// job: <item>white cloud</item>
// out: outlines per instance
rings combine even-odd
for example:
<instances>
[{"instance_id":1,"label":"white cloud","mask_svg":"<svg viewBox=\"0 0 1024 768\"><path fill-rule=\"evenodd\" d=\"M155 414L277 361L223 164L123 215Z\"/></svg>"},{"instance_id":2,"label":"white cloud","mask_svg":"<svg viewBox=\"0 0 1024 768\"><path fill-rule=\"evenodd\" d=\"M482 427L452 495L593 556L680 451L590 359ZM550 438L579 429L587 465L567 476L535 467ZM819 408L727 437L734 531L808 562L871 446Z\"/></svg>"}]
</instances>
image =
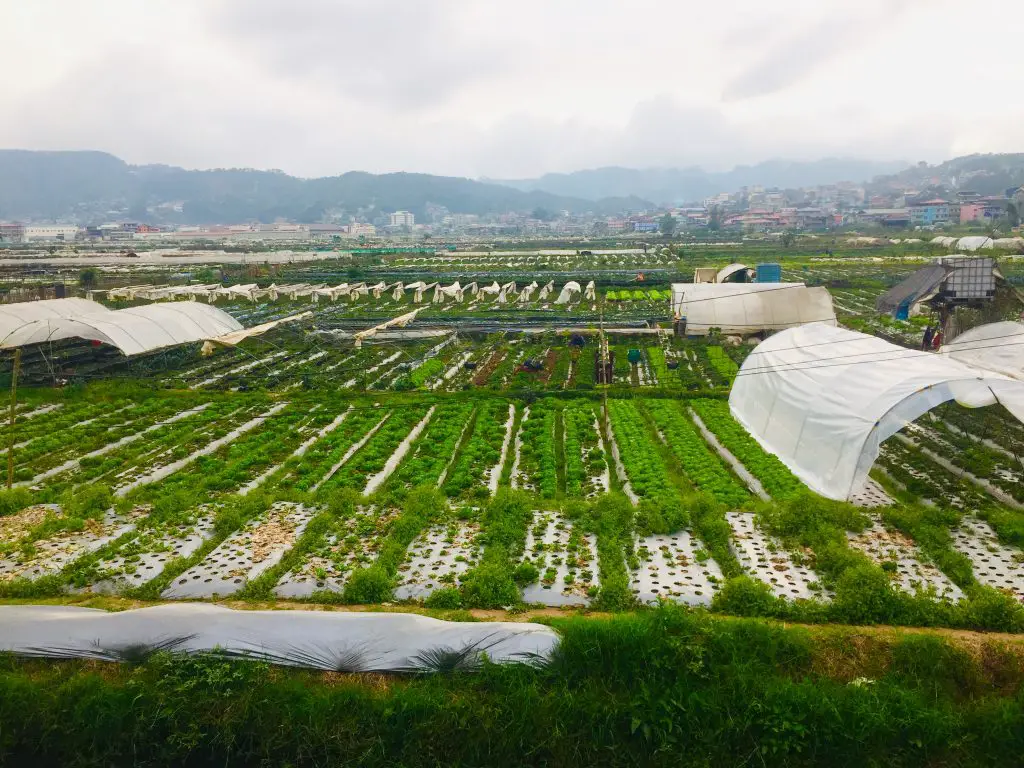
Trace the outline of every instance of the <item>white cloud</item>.
<instances>
[{"instance_id":1,"label":"white cloud","mask_svg":"<svg viewBox=\"0 0 1024 768\"><path fill-rule=\"evenodd\" d=\"M1006 99L1019 85L1020 64L1011 29L1024 21L1024 5L1006 4L995 26L987 14L967 14L949 0L781 1L770 6L751 0L723 0L713 5L654 0L523 0L515 4L446 0L95 0L87 5L70 0L0 1L13 10L0 56L2 70L19 74L0 81L0 147L106 150L135 163L161 162L193 167L275 167L306 176L357 170L408 170L471 176L516 177L605 165L702 165L712 169L777 157L805 159L826 155L937 160L957 151L1019 150L1019 109Z\"/></svg>"}]
</instances>

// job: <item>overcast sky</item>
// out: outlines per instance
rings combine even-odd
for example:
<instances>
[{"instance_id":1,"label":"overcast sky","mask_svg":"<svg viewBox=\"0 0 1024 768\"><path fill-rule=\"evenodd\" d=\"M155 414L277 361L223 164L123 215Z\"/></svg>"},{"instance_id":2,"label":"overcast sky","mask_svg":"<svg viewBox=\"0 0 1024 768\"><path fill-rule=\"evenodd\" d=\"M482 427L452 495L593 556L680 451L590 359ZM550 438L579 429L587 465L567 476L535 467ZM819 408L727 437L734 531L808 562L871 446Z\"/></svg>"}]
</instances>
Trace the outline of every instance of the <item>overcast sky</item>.
<instances>
[{"instance_id":1,"label":"overcast sky","mask_svg":"<svg viewBox=\"0 0 1024 768\"><path fill-rule=\"evenodd\" d=\"M0 0L0 148L99 149L134 163L165 163L194 168L238 166L281 169L300 176L334 175L348 170L407 171L506 178L608 165L639 167L700 165L715 170L771 158L811 159L833 155L934 162L969 152L1024 151L1024 58L1020 46L1024 1L994 0L979 5L953 0L714 0L232 0Z\"/></svg>"}]
</instances>

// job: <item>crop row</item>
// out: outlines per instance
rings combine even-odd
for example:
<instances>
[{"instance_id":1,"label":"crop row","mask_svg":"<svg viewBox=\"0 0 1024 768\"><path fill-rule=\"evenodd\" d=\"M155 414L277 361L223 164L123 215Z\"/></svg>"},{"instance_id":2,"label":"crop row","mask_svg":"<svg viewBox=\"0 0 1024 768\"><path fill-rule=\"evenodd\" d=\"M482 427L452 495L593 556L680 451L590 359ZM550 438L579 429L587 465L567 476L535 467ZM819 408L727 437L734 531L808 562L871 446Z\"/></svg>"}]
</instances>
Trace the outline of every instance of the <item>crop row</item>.
<instances>
[{"instance_id":1,"label":"crop row","mask_svg":"<svg viewBox=\"0 0 1024 768\"><path fill-rule=\"evenodd\" d=\"M387 461L412 430L427 414L427 408L420 406L413 407L405 406L395 409L391 416L364 446L324 484L326 489L343 488L363 489L372 475L383 469Z\"/></svg>"},{"instance_id":2,"label":"crop row","mask_svg":"<svg viewBox=\"0 0 1024 768\"><path fill-rule=\"evenodd\" d=\"M590 401L571 401L564 408L565 487L567 496L574 498L586 496L606 490L602 478L607 470L607 462L598 431L597 407Z\"/></svg>"},{"instance_id":3,"label":"crop row","mask_svg":"<svg viewBox=\"0 0 1024 768\"><path fill-rule=\"evenodd\" d=\"M690 405L707 427L722 443L761 483L767 493L775 500L786 500L801 492L803 485L777 457L765 451L731 415L728 404L723 400L695 399Z\"/></svg>"},{"instance_id":4,"label":"crop row","mask_svg":"<svg viewBox=\"0 0 1024 768\"><path fill-rule=\"evenodd\" d=\"M529 417L522 422L520 438L521 443L519 469L521 476L525 479L524 486L534 488L543 498L553 498L557 492L557 467L558 457L555 444L555 429L556 409L554 403L550 399L538 400L530 406Z\"/></svg>"},{"instance_id":5,"label":"crop row","mask_svg":"<svg viewBox=\"0 0 1024 768\"><path fill-rule=\"evenodd\" d=\"M509 404L504 400L492 398L482 403L478 408L470 436L463 444L461 451L452 464L443 486L444 492L450 497L456 497L471 493L486 494L486 473L494 469L500 461L506 434L506 423L509 418Z\"/></svg>"},{"instance_id":6,"label":"crop row","mask_svg":"<svg viewBox=\"0 0 1024 768\"><path fill-rule=\"evenodd\" d=\"M608 411L618 451L632 490L639 498L648 500L663 508L679 507L680 502L678 491L673 485L646 426L644 418L636 404L629 400L608 400Z\"/></svg>"},{"instance_id":7,"label":"crop row","mask_svg":"<svg viewBox=\"0 0 1024 768\"><path fill-rule=\"evenodd\" d=\"M438 407L424 431L416 441L411 452L402 463L389 482L395 487L407 490L425 484L437 484L446 468L455 456L460 440L466 429L472 426L471 419L474 409L472 403L456 402Z\"/></svg>"},{"instance_id":8,"label":"crop row","mask_svg":"<svg viewBox=\"0 0 1024 768\"><path fill-rule=\"evenodd\" d=\"M714 454L675 401L651 399L644 402L644 406L651 414L669 449L690 480L702 490L711 494L720 502L734 509L749 501L749 493L741 486L715 453Z\"/></svg>"}]
</instances>

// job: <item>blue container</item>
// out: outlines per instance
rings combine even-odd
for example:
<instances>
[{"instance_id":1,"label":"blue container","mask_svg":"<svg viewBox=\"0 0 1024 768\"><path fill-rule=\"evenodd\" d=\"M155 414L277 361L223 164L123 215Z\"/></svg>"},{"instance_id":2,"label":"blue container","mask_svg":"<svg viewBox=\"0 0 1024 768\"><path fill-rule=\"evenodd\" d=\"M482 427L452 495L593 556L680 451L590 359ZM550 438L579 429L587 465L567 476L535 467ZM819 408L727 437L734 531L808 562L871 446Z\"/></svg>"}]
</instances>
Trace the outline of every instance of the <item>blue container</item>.
<instances>
[{"instance_id":1,"label":"blue container","mask_svg":"<svg viewBox=\"0 0 1024 768\"><path fill-rule=\"evenodd\" d=\"M782 279L781 265L777 263L766 263L762 264L758 264L756 268L756 277L755 282L760 283L780 283Z\"/></svg>"}]
</instances>

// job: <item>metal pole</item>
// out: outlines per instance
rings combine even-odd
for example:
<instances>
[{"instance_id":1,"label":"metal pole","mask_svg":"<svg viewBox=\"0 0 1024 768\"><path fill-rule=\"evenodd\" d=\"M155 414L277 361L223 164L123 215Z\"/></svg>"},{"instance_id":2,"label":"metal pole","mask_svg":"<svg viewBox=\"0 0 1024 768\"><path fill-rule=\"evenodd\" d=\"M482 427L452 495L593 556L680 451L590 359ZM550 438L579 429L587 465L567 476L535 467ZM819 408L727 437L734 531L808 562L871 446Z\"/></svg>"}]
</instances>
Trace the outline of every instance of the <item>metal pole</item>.
<instances>
[{"instance_id":1,"label":"metal pole","mask_svg":"<svg viewBox=\"0 0 1024 768\"><path fill-rule=\"evenodd\" d=\"M15 415L17 392L17 383L20 370L21 354L21 347L15 348L12 376L10 401L9 412L9 434L7 478L7 489L11 489L13 484L14 474L14 457L15 435L14 429L16 416Z\"/></svg>"}]
</instances>

